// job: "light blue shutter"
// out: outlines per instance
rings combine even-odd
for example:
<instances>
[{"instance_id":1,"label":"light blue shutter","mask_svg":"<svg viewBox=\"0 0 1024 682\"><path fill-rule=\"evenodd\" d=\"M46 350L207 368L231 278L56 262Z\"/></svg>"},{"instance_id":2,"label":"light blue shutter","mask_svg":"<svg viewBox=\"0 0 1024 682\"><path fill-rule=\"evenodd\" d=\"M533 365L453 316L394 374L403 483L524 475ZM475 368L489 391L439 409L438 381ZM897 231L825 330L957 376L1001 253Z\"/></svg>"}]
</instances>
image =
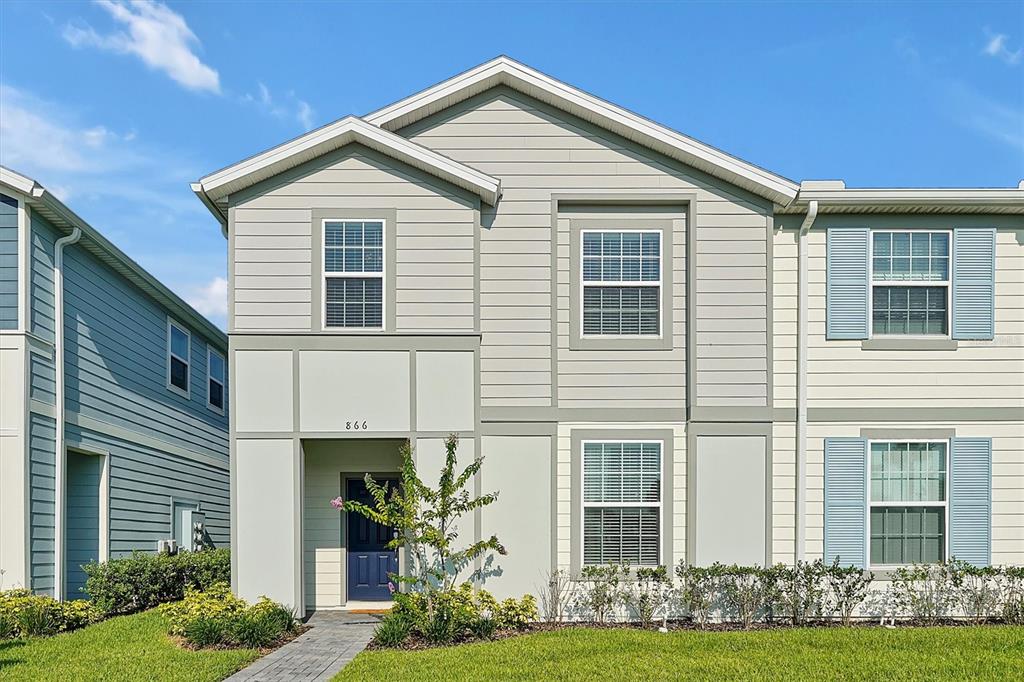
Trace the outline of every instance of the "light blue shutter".
<instances>
[{"instance_id":1,"label":"light blue shutter","mask_svg":"<svg viewBox=\"0 0 1024 682\"><path fill-rule=\"evenodd\" d=\"M826 275L827 307L826 339L868 339L869 261L869 232L867 228L852 227L848 228L829 228L827 232L827 270Z\"/></svg>"},{"instance_id":2,"label":"light blue shutter","mask_svg":"<svg viewBox=\"0 0 1024 682\"><path fill-rule=\"evenodd\" d=\"M953 438L951 442L949 537L950 555L978 566L988 566L991 560L991 471L992 443L990 438Z\"/></svg>"},{"instance_id":3,"label":"light blue shutter","mask_svg":"<svg viewBox=\"0 0 1024 682\"><path fill-rule=\"evenodd\" d=\"M956 228L953 233L952 270L952 339L992 340L994 336L995 239L995 228Z\"/></svg>"},{"instance_id":4,"label":"light blue shutter","mask_svg":"<svg viewBox=\"0 0 1024 682\"><path fill-rule=\"evenodd\" d=\"M841 564L866 568L867 528L867 462L868 444L865 438L826 438L824 447L825 479L824 502L825 508L824 531L824 558L829 564L838 556Z\"/></svg>"}]
</instances>

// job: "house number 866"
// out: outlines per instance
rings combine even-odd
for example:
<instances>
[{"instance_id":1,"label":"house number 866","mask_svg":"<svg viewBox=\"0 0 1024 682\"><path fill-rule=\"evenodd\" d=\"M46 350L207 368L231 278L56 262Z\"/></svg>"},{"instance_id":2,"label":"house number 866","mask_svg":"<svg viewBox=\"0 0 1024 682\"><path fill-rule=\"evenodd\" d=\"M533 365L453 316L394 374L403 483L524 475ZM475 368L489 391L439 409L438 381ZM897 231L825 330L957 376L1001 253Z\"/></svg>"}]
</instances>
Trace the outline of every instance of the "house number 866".
<instances>
[{"instance_id":1,"label":"house number 866","mask_svg":"<svg viewBox=\"0 0 1024 682\"><path fill-rule=\"evenodd\" d=\"M367 430L367 423L365 420L361 421L346 421L346 430Z\"/></svg>"}]
</instances>

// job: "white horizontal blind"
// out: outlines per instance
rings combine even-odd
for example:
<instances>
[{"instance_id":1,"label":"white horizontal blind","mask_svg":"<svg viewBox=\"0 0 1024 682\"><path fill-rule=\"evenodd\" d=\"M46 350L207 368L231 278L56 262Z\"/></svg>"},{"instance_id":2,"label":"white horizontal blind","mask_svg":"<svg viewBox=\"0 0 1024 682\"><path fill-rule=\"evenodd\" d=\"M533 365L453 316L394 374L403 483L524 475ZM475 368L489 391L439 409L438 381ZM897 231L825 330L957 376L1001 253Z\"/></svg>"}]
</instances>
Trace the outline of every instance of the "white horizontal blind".
<instances>
[{"instance_id":1,"label":"white horizontal blind","mask_svg":"<svg viewBox=\"0 0 1024 682\"><path fill-rule=\"evenodd\" d=\"M661 470L662 444L658 442L634 441L630 442L583 442L583 558L585 565L627 561L635 565L658 565L660 556L662 475Z\"/></svg>"},{"instance_id":2,"label":"white horizontal blind","mask_svg":"<svg viewBox=\"0 0 1024 682\"><path fill-rule=\"evenodd\" d=\"M382 221L324 221L324 253L325 301L324 322L326 327L365 328L383 328L383 238L384 226Z\"/></svg>"},{"instance_id":3,"label":"white horizontal blind","mask_svg":"<svg viewBox=\"0 0 1024 682\"><path fill-rule=\"evenodd\" d=\"M661 280L662 274L661 233L656 231L623 231L596 230L582 232L582 327L584 336L658 336L661 330Z\"/></svg>"}]
</instances>

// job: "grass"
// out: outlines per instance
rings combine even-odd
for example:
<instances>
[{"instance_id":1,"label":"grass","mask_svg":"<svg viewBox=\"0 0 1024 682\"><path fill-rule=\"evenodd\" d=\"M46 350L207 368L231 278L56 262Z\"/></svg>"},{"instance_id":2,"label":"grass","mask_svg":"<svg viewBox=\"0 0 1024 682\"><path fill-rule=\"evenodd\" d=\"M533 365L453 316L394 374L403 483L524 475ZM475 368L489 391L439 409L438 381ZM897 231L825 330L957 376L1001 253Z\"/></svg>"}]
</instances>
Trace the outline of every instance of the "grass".
<instances>
[{"instance_id":1,"label":"grass","mask_svg":"<svg viewBox=\"0 0 1024 682\"><path fill-rule=\"evenodd\" d=\"M652 631L576 628L526 635L499 641L420 651L363 651L334 681L379 679L402 680L624 680L759 680L1018 680L1024 678L1024 627L993 626L886 629L873 627L804 629L711 633L680 631L665 634Z\"/></svg>"},{"instance_id":2,"label":"grass","mask_svg":"<svg viewBox=\"0 0 1024 682\"><path fill-rule=\"evenodd\" d=\"M25 680L72 680L101 679L109 682L146 680L168 682L180 680L194 682L221 680L258 657L260 653L254 650L189 651L181 648L168 637L164 618L154 610L145 613L114 618L76 631L48 638L0 641L0 678L6 682Z\"/></svg>"}]
</instances>

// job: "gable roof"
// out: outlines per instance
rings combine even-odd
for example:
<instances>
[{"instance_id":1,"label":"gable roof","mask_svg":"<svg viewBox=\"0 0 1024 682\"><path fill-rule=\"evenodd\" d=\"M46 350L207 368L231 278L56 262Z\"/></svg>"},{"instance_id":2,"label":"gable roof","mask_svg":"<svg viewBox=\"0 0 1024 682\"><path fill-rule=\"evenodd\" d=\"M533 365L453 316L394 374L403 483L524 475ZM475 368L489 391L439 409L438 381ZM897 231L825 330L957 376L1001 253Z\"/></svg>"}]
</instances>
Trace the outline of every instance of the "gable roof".
<instances>
[{"instance_id":1,"label":"gable roof","mask_svg":"<svg viewBox=\"0 0 1024 682\"><path fill-rule=\"evenodd\" d=\"M222 223L227 219L222 206L227 196L310 160L351 143L356 142L440 178L477 195L486 203L494 205L500 195L500 181L495 178L388 131L372 125L357 117L348 116L206 176L191 185L193 190L215 214L219 213Z\"/></svg>"},{"instance_id":2,"label":"gable roof","mask_svg":"<svg viewBox=\"0 0 1024 682\"><path fill-rule=\"evenodd\" d=\"M524 65L506 56L500 56L481 65L368 115L363 119L376 126L394 131L498 85L505 85L672 158L780 204L786 205L796 197L799 187L796 183L571 86Z\"/></svg>"},{"instance_id":3,"label":"gable roof","mask_svg":"<svg viewBox=\"0 0 1024 682\"><path fill-rule=\"evenodd\" d=\"M175 317L195 330L201 332L222 351L227 350L227 338L224 332L154 277L75 213L48 190L35 180L0 165L0 191L6 186L21 194L29 207L60 229L71 231L77 227L83 232L80 244L85 249L128 280L162 306L170 310Z\"/></svg>"}]
</instances>

